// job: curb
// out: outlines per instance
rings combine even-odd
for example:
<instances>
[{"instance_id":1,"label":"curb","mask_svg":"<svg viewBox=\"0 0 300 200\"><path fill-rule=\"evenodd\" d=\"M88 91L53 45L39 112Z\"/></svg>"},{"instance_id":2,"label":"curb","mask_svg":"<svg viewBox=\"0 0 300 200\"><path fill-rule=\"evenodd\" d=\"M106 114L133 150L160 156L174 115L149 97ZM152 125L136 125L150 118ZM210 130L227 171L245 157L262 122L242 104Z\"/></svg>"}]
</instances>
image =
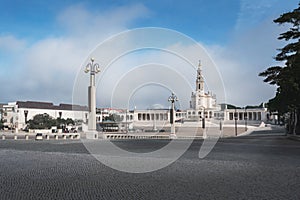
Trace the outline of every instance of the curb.
<instances>
[{"instance_id":1,"label":"curb","mask_svg":"<svg viewBox=\"0 0 300 200\"><path fill-rule=\"evenodd\" d=\"M292 140L299 141L300 141L300 135L287 135L287 138Z\"/></svg>"}]
</instances>

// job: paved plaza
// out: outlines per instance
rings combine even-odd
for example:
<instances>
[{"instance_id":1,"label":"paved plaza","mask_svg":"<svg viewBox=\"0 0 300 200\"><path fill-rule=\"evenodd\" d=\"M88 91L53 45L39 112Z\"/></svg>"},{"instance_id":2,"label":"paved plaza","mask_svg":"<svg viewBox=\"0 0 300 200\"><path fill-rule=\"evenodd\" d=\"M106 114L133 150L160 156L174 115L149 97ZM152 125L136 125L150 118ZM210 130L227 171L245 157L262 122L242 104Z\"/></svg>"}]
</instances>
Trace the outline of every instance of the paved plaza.
<instances>
[{"instance_id":1,"label":"paved plaza","mask_svg":"<svg viewBox=\"0 0 300 200\"><path fill-rule=\"evenodd\" d=\"M0 199L300 199L300 141L292 140L279 133L270 135L266 132L257 132L253 135L235 138L220 139L211 153L203 159L198 159L198 152L203 141L195 140L190 147L180 159L165 168L154 172L138 174L126 173L112 169L102 164L89 154L80 140L47 140L41 141L27 140L10 140L0 141L0 186L1 190ZM124 149L136 152L148 152L162 147L169 143L169 140L115 140L115 144ZM178 144L185 141L177 140Z\"/></svg>"}]
</instances>

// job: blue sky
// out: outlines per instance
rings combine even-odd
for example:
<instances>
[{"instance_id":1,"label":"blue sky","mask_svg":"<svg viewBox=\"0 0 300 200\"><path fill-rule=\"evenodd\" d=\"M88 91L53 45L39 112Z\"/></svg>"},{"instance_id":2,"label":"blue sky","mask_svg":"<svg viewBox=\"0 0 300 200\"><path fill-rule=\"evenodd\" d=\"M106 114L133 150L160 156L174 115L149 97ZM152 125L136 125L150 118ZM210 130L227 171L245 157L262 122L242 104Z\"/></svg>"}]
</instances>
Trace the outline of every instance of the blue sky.
<instances>
[{"instance_id":1,"label":"blue sky","mask_svg":"<svg viewBox=\"0 0 300 200\"><path fill-rule=\"evenodd\" d=\"M2 0L0 11L1 22L1 26L0 30L2 34L8 34L12 33L19 38L28 38L32 40L44 38L50 36L58 36L64 34L64 30L57 22L57 16L67 8L76 5L83 5L90 13L104 12L108 12L117 8L124 6L139 4L144 5L147 11L133 22L128 24L130 28L135 27L148 26L163 27L173 29L184 33L192 37L197 40L204 40L210 42L223 42L230 34L236 23L239 14L240 4L240 0L224 0L212 1L204 0L176 1L166 0L157 2L155 1L141 1L137 0L127 1L101 1L97 0L93 1L55 1L51 2L45 1L25 1L21 0L17 1ZM219 34L216 30L221 30L223 34Z\"/></svg>"},{"instance_id":2,"label":"blue sky","mask_svg":"<svg viewBox=\"0 0 300 200\"><path fill-rule=\"evenodd\" d=\"M172 29L187 35L204 46L218 67L224 82L227 98L227 102L239 105L258 104L273 97L276 88L264 84L257 74L269 66L276 64L272 58L276 53L276 48L280 48L284 43L277 41L278 34L286 29L271 22L281 14L297 7L298 0L290 0L199 0L175 1L168 0L156 1L147 0L141 1L128 0L94 1L55 0L51 1L29 0L0 0L0 102L4 102L20 100L33 100L71 103L73 86L76 75L81 65L95 46L107 38L122 31L142 27L160 27ZM109 106L104 103L98 106Z\"/></svg>"}]
</instances>

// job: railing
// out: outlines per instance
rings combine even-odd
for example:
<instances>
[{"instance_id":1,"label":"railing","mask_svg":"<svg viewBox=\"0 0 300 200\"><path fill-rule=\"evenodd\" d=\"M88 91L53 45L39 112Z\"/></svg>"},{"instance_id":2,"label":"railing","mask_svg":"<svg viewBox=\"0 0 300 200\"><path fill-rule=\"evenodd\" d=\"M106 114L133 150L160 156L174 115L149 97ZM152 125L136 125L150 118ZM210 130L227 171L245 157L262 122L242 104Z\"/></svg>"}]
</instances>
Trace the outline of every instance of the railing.
<instances>
[{"instance_id":1,"label":"railing","mask_svg":"<svg viewBox=\"0 0 300 200\"><path fill-rule=\"evenodd\" d=\"M2 140L37 140L39 139L39 136L31 134L24 134L26 135L20 134L2 134L1 137ZM43 134L41 139L46 140L54 139L55 140L63 139L64 140L70 139L71 140L78 139L76 140L80 139L80 134Z\"/></svg>"}]
</instances>

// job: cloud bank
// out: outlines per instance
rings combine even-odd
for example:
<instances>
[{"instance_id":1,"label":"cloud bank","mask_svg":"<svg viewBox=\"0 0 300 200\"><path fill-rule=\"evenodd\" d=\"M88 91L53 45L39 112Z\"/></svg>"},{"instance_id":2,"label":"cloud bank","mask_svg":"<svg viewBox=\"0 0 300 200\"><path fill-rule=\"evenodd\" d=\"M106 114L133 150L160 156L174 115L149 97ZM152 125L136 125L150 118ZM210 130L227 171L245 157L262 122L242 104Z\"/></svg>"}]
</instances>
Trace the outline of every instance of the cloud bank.
<instances>
[{"instance_id":1,"label":"cloud bank","mask_svg":"<svg viewBox=\"0 0 300 200\"><path fill-rule=\"evenodd\" d=\"M82 72L80 68L100 42L115 34L128 29L141 19L151 16L152 11L141 4L123 6L108 10L94 11L88 10L85 6L79 4L67 8L57 15L56 21L59 31L55 31L59 35L49 36L33 42L24 38L18 38L13 35L0 35L0 66L1 102L21 100L51 101L55 103L71 103L74 81L77 74ZM207 80L207 85L206 89L216 94L219 103L227 102L241 106L259 104L266 101L274 96L275 88L263 83L258 73L275 63L272 57L277 54L276 49L284 45L276 39L283 28L271 23L274 18L281 14L282 10L274 10L274 5L266 1L255 0L254 2L247 0L242 0L240 12L232 36L226 44L208 44L198 41L207 50L218 69L223 79L226 95L226 99L220 93L213 83L213 77L209 77L208 66L203 65ZM164 100L169 94L163 94L168 90L154 86L147 86L148 89L140 90L141 96L136 93L132 103L146 108L156 104L162 105L166 107L168 103ZM135 66L145 61L166 63L171 66L184 64L164 53L150 52L148 56L143 55L129 56L114 65ZM111 91L115 81L127 71L117 69L108 73L104 80L105 84L98 86L99 96L97 100L98 106L105 107L110 106L110 101L104 97ZM192 46L184 49L195 57L192 64L196 66L202 54L194 51ZM189 85L194 89L196 71L187 74ZM189 95L183 101L182 108L188 107ZM106 61L99 55L96 59L100 64ZM159 74L166 79L173 80L168 74ZM177 48L179 44L174 43L173 48ZM114 47L110 47L108 51L114 51ZM84 75L88 84L88 75ZM88 85L81 85L86 89ZM137 102L138 100L144 104Z\"/></svg>"},{"instance_id":2,"label":"cloud bank","mask_svg":"<svg viewBox=\"0 0 300 200\"><path fill-rule=\"evenodd\" d=\"M57 24L63 31L60 36L52 37L48 37L32 43L28 44L22 39L15 38L14 36L0 36L0 52L5 52L2 61L0 82L1 86L1 101L29 100L52 101L56 103L65 102L72 103L72 92L74 79L78 70L82 63L97 44L113 34L126 30L129 25L135 21L146 16L148 12L147 8L140 4L125 6L103 12L89 11L84 6L80 5L71 6L57 15Z\"/></svg>"}]
</instances>

